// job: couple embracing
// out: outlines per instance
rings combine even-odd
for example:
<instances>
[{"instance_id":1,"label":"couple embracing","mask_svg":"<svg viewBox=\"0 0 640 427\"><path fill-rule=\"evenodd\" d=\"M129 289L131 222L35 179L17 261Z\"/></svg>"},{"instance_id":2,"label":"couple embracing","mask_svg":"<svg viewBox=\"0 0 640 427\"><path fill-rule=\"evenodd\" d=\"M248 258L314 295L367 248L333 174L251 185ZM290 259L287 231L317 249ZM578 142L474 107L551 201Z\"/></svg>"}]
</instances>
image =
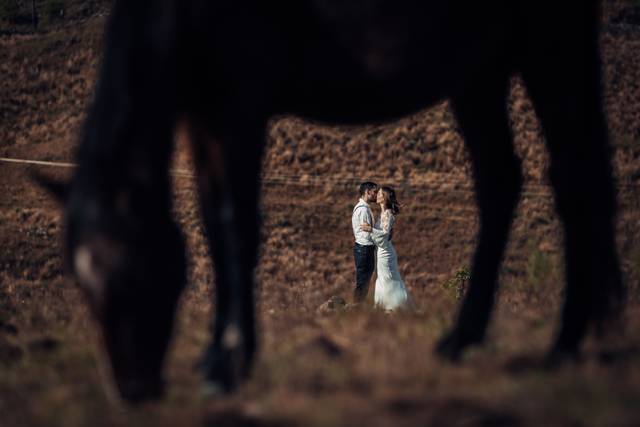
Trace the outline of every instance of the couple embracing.
<instances>
[{"instance_id":1,"label":"couple embracing","mask_svg":"<svg viewBox=\"0 0 640 427\"><path fill-rule=\"evenodd\" d=\"M356 270L356 285L354 293L354 299L356 303L362 303L366 298L370 280L376 266L377 274L374 295L374 306L390 311L406 309L415 310L415 305L405 286L399 271L396 252L392 243L393 229L396 215L400 212L400 206L397 200L395 192L391 187L384 186L380 188L373 182L364 182L359 186L360 199L353 211L352 218L352 225L355 238L354 255ZM376 203L381 207L380 217L376 222L369 204Z\"/></svg>"}]
</instances>

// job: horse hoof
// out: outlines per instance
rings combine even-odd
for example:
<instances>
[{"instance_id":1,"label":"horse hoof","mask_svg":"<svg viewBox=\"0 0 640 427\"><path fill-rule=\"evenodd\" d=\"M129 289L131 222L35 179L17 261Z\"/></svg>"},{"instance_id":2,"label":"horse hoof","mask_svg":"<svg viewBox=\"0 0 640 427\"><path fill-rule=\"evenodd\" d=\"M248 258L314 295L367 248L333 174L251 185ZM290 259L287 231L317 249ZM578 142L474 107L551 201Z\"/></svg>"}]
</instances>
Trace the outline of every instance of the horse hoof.
<instances>
[{"instance_id":1,"label":"horse hoof","mask_svg":"<svg viewBox=\"0 0 640 427\"><path fill-rule=\"evenodd\" d=\"M473 345L480 345L483 340L483 331L476 328L468 328L463 326L461 327L456 327L450 332L446 334L440 339L435 348L436 354L440 356L443 359L454 363L460 361L466 349Z\"/></svg>"},{"instance_id":2,"label":"horse hoof","mask_svg":"<svg viewBox=\"0 0 640 427\"><path fill-rule=\"evenodd\" d=\"M574 365L580 362L580 355L578 351L574 349L564 349L566 348L555 347L549 352L545 358L543 365L544 369L549 370L556 370L569 365Z\"/></svg>"},{"instance_id":3,"label":"horse hoof","mask_svg":"<svg viewBox=\"0 0 640 427\"><path fill-rule=\"evenodd\" d=\"M138 405L147 402L162 399L164 392L164 386L162 381L144 381L135 379L118 383L121 397L130 405Z\"/></svg>"},{"instance_id":4,"label":"horse hoof","mask_svg":"<svg viewBox=\"0 0 640 427\"><path fill-rule=\"evenodd\" d=\"M250 358L242 346L230 349L217 347L208 350L201 366L205 376L207 391L211 396L217 396L234 392L239 386L248 376L250 369Z\"/></svg>"},{"instance_id":5,"label":"horse hoof","mask_svg":"<svg viewBox=\"0 0 640 427\"><path fill-rule=\"evenodd\" d=\"M203 398L208 399L215 399L223 397L228 393L225 388L222 384L215 381L206 381L204 385L202 386L201 390L201 394Z\"/></svg>"}]
</instances>

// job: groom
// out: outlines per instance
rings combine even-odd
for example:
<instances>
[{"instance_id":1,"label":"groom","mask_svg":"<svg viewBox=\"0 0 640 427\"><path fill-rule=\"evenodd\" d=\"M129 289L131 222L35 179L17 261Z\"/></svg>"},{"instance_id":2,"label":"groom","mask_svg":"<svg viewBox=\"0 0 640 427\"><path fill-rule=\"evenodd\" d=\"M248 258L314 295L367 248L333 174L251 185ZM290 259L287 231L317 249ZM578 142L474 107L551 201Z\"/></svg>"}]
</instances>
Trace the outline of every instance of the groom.
<instances>
[{"instance_id":1,"label":"groom","mask_svg":"<svg viewBox=\"0 0 640 427\"><path fill-rule=\"evenodd\" d=\"M354 257L356 268L356 284L354 292L354 302L358 303L363 302L366 298L370 281L375 267L375 246L372 239L371 234L360 229L361 224L366 223L373 226L373 215L368 203L375 203L377 195L378 187L374 182L364 182L359 186L360 199L358 203L354 208L352 216L352 226L355 239L354 252Z\"/></svg>"}]
</instances>

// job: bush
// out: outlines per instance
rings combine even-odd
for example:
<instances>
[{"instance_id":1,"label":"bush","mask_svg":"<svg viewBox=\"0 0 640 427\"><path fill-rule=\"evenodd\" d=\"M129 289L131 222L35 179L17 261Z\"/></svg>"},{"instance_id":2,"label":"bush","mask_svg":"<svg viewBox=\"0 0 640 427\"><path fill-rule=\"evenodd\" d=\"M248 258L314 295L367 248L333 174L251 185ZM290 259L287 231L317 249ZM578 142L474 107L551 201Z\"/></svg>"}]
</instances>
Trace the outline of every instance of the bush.
<instances>
[{"instance_id":1,"label":"bush","mask_svg":"<svg viewBox=\"0 0 640 427\"><path fill-rule=\"evenodd\" d=\"M455 295L456 300L460 300L466 292L471 277L469 270L465 265L456 272L453 278L449 279L442 284L442 288L454 295Z\"/></svg>"}]
</instances>

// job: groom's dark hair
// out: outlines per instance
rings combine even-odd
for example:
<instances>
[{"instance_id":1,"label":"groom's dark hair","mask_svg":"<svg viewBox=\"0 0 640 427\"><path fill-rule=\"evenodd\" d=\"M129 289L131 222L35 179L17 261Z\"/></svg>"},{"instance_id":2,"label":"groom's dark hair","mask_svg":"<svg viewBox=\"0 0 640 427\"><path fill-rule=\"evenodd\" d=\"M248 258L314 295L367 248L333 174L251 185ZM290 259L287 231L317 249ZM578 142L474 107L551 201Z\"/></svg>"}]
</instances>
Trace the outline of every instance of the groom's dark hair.
<instances>
[{"instance_id":1,"label":"groom's dark hair","mask_svg":"<svg viewBox=\"0 0 640 427\"><path fill-rule=\"evenodd\" d=\"M375 189L379 188L377 184L373 182L364 182L360 184L359 190L360 196L364 196L365 192L369 190Z\"/></svg>"}]
</instances>

